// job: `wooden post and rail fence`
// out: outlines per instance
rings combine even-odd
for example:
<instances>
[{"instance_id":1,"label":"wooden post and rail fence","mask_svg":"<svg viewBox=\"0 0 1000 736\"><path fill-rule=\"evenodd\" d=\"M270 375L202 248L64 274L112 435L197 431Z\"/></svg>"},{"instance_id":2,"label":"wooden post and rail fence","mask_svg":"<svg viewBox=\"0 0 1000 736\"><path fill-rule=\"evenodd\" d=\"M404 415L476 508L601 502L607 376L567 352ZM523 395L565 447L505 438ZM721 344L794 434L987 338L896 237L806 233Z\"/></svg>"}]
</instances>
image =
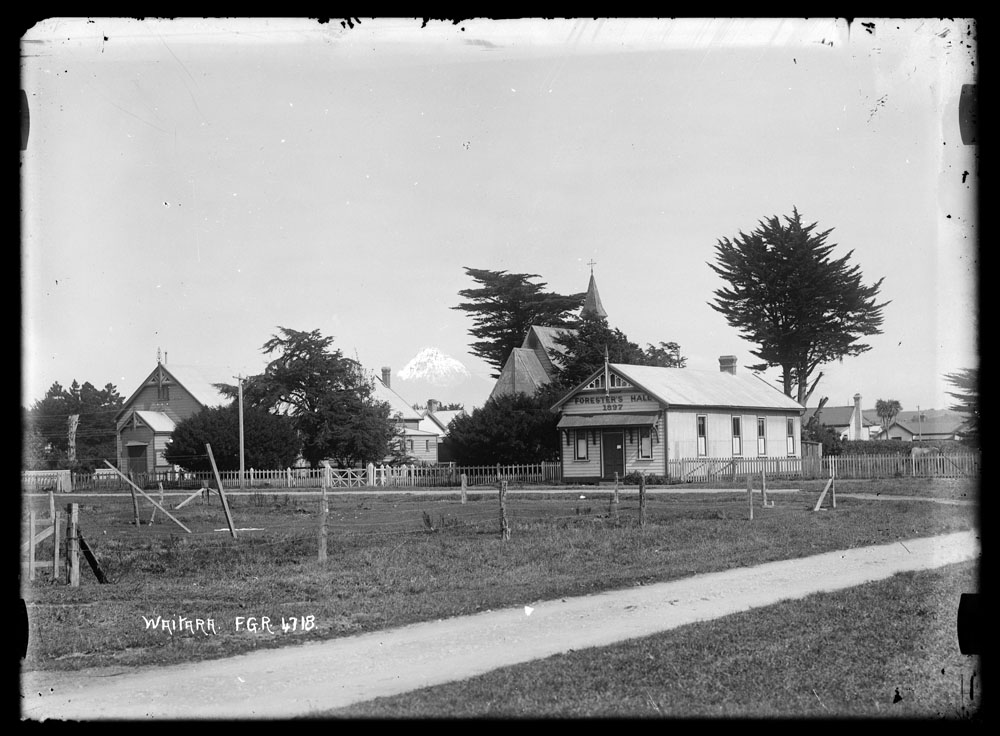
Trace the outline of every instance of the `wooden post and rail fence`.
<instances>
[{"instance_id":1,"label":"wooden post and rail fence","mask_svg":"<svg viewBox=\"0 0 1000 736\"><path fill-rule=\"evenodd\" d=\"M833 474L840 479L920 478L977 478L982 473L982 455L977 452L949 453L919 452L928 448L912 448L914 452L876 455L839 455L774 458L770 457L684 457L666 461L664 478L671 483L733 482L748 475L765 474L773 479L824 479ZM268 471L251 468L245 472L244 488L253 491L321 487L325 481L329 490L341 488L414 488L459 487L491 486L501 477L514 487L526 484L560 484L565 481L559 461L530 464L464 466L455 464L390 466L370 464L360 468L288 468ZM98 473L84 474L67 471L22 471L22 490L29 492L94 492L127 490L135 497L134 509L137 514L138 494L146 495L142 489L193 490L209 485L217 486L220 494L226 489L240 489L239 472L214 470L207 472L124 473L105 460L106 467Z\"/></svg>"},{"instance_id":2,"label":"wooden post and rail fence","mask_svg":"<svg viewBox=\"0 0 1000 736\"><path fill-rule=\"evenodd\" d=\"M68 584L73 587L80 586L80 556L83 555L99 583L104 584L110 582L96 555L87 543L80 530L79 517L79 505L75 503L67 504L65 514L56 510L53 494L49 493L49 518L39 517L34 508L29 508L27 518L26 541L21 544L22 562L22 574L29 582L33 582L41 570L49 570L54 582L58 582L63 576L63 569ZM38 547L51 537L52 549L45 559L39 559ZM64 536L60 536L61 523L65 520L66 524Z\"/></svg>"}]
</instances>

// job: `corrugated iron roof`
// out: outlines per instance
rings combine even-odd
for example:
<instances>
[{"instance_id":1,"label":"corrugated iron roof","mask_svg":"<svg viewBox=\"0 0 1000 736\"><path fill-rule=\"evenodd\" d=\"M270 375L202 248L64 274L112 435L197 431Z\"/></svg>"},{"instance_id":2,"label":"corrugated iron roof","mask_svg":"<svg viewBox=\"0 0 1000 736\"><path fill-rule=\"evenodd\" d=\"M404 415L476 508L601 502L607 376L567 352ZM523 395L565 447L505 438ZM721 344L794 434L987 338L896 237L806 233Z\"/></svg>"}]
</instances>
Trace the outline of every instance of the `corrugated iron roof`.
<instances>
[{"instance_id":1,"label":"corrugated iron roof","mask_svg":"<svg viewBox=\"0 0 1000 736\"><path fill-rule=\"evenodd\" d=\"M149 426L155 432L173 432L176 426L173 420L166 414L161 412L141 410L135 411L136 416Z\"/></svg>"},{"instance_id":2,"label":"corrugated iron roof","mask_svg":"<svg viewBox=\"0 0 1000 736\"><path fill-rule=\"evenodd\" d=\"M608 368L668 407L723 407L790 410L802 412L803 406L753 374L735 374L719 371L651 366L640 366L613 363ZM557 409L579 390L602 372L603 368L593 373L552 408Z\"/></svg>"},{"instance_id":3,"label":"corrugated iron roof","mask_svg":"<svg viewBox=\"0 0 1000 736\"><path fill-rule=\"evenodd\" d=\"M914 435L942 434L947 435L953 435L959 433L964 423L962 420L956 420L945 418L928 418L918 422L916 419L896 420L889 426L897 425L907 430Z\"/></svg>"},{"instance_id":4,"label":"corrugated iron roof","mask_svg":"<svg viewBox=\"0 0 1000 736\"><path fill-rule=\"evenodd\" d=\"M821 414L821 423L829 427L835 427L848 426L852 424L852 417L854 410L854 406L825 406ZM803 421L809 421L815 414L818 408L817 406L812 408L807 408L803 416ZM879 422L874 422L862 412L862 426L867 427L876 426Z\"/></svg>"}]
</instances>

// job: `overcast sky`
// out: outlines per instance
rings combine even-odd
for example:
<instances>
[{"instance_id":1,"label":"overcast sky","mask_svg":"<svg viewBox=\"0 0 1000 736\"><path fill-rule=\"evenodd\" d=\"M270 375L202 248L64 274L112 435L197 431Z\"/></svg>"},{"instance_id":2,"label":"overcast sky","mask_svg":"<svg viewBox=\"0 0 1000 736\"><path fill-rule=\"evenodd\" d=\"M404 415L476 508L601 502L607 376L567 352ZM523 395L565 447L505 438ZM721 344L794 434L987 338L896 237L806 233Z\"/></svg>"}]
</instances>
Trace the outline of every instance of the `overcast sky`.
<instances>
[{"instance_id":1,"label":"overcast sky","mask_svg":"<svg viewBox=\"0 0 1000 736\"><path fill-rule=\"evenodd\" d=\"M744 371L753 350L708 304L723 283L709 268L717 239L751 231L762 218L798 210L861 268L866 284L884 277L885 329L865 355L828 366L810 405L827 395L831 406L895 397L906 410L948 407L946 373L977 365L976 148L962 143L958 123L960 85L976 82L976 30L964 20L612 20L431 22L363 19L352 28L336 20L182 20L66 19L41 22L22 37L22 85L30 106L30 134L22 162L23 405L41 398L53 382L112 383L127 397L156 365L157 349L221 382L261 371L268 359L259 349L281 326L333 336L337 347L376 373L382 365L398 370L423 348L434 347L465 364L476 380L434 398L479 406L490 392L489 367L469 353L471 319L454 307L461 289L474 287L463 266L539 274L551 290L570 294L586 289L591 259L609 322L640 344L677 341L692 368L718 369L718 355L736 354Z\"/></svg>"}]
</instances>

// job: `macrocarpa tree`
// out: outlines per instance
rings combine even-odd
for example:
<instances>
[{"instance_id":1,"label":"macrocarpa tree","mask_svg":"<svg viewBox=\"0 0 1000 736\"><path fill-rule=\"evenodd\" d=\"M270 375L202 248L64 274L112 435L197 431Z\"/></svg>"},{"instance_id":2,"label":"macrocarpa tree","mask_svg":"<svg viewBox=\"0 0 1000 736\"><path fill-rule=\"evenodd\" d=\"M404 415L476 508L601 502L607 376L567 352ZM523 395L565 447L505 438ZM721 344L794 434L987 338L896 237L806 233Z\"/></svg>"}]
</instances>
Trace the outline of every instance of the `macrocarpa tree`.
<instances>
[{"instance_id":1,"label":"macrocarpa tree","mask_svg":"<svg viewBox=\"0 0 1000 736\"><path fill-rule=\"evenodd\" d=\"M388 404L377 400L374 395L374 378L366 375L360 363L343 356L340 350L332 347L334 338L324 336L317 330L308 332L278 327L279 334L272 336L262 347L262 353L276 355L261 374L248 377L244 384L244 404L291 417L302 443L302 456L315 468L325 459L334 459L339 467L349 467L359 463L380 462L387 454L395 428ZM237 397L237 386L220 384L215 387L226 396Z\"/></svg>"},{"instance_id":2,"label":"macrocarpa tree","mask_svg":"<svg viewBox=\"0 0 1000 736\"><path fill-rule=\"evenodd\" d=\"M469 465L524 463L534 463L557 459L559 455L559 434L557 428L558 417L549 410L560 398L560 390L550 383L531 396L521 393L490 397L482 407L474 409L472 413L459 415L449 424L449 442L454 456L460 464Z\"/></svg>"},{"instance_id":3,"label":"macrocarpa tree","mask_svg":"<svg viewBox=\"0 0 1000 736\"><path fill-rule=\"evenodd\" d=\"M949 396L959 401L951 409L964 415L965 420L960 432L961 439L970 445L978 446L980 438L980 428L981 414L979 392L978 369L963 369L956 373L952 373L945 376L946 380L956 388L956 392L949 392Z\"/></svg>"},{"instance_id":4,"label":"macrocarpa tree","mask_svg":"<svg viewBox=\"0 0 1000 736\"><path fill-rule=\"evenodd\" d=\"M239 408L235 403L223 407L208 407L178 424L173 433L164 455L167 462L191 471L211 471L212 467L206 451L206 444L210 445L219 471L231 471L240 469L239 438ZM246 469L279 469L291 466L298 457L300 446L299 438L290 418L269 413L259 408L245 406L243 414L244 432L244 465Z\"/></svg>"},{"instance_id":5,"label":"macrocarpa tree","mask_svg":"<svg viewBox=\"0 0 1000 736\"><path fill-rule=\"evenodd\" d=\"M865 286L859 266L849 264L853 250L840 258L832 257L836 245L825 242L832 230L817 232L815 223L804 225L796 208L783 221L776 216L760 221L755 231L716 241L716 262L707 264L729 285L714 292L716 299L709 304L737 329L742 337L760 346L752 354L763 361L750 369L759 371L780 366L782 392L805 405L823 374L811 377L823 365L867 352L871 347L860 339L881 333L884 307L890 302L877 302L883 278Z\"/></svg>"},{"instance_id":6,"label":"macrocarpa tree","mask_svg":"<svg viewBox=\"0 0 1000 736\"><path fill-rule=\"evenodd\" d=\"M541 277L537 275L464 267L465 272L481 286L460 291L458 295L468 300L450 308L467 312L472 317L474 325L468 333L478 339L469 346L473 354L481 358L495 370L493 377L498 377L503 365L514 348L520 347L528 330L532 325L553 327L572 326L575 320L573 313L583 305L584 294L563 295L545 290L546 283L531 281Z\"/></svg>"}]
</instances>

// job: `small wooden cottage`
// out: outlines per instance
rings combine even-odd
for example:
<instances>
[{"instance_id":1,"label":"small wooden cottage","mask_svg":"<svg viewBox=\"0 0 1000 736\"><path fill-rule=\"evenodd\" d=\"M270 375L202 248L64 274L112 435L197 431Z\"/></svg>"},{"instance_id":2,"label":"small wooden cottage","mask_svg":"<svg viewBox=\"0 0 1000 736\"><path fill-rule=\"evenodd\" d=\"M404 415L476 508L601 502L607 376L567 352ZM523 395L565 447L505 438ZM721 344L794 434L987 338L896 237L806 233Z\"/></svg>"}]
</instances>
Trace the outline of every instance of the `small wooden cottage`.
<instances>
[{"instance_id":1,"label":"small wooden cottage","mask_svg":"<svg viewBox=\"0 0 1000 736\"><path fill-rule=\"evenodd\" d=\"M721 356L719 372L682 368L605 364L551 408L560 415L559 421L562 473L565 481L588 482L607 481L634 472L665 477L677 474L673 461L745 458L801 458L800 440L803 406L753 374L736 374L736 356Z\"/></svg>"},{"instance_id":2,"label":"small wooden cottage","mask_svg":"<svg viewBox=\"0 0 1000 736\"><path fill-rule=\"evenodd\" d=\"M126 401L116 417L117 465L122 472L133 474L171 471L175 467L166 462L163 456L168 442L177 424L209 406L222 406L230 401L218 392L209 381L202 377L197 368L188 366L167 366L158 358L156 367Z\"/></svg>"}]
</instances>

